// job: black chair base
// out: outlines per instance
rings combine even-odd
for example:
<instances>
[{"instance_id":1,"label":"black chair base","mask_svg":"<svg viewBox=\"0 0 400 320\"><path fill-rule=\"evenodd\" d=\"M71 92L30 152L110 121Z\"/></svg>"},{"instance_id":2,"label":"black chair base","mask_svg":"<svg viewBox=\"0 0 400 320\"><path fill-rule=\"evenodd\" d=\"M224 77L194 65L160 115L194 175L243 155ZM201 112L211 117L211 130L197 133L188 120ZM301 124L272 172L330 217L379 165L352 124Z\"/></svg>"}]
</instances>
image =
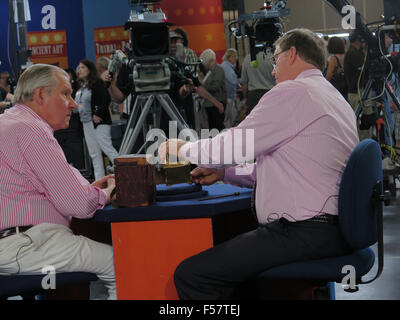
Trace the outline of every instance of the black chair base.
<instances>
[{"instance_id":1,"label":"black chair base","mask_svg":"<svg viewBox=\"0 0 400 320\"><path fill-rule=\"evenodd\" d=\"M50 289L46 290L42 288L42 281L46 274L32 275L0 275L0 299L6 299L15 296L21 296L23 299L32 300L39 294L43 294L42 299L47 296L51 297L51 296L55 297L58 290L66 287L73 288L74 286L85 285L88 287L89 282L98 280L95 274L83 272L71 272L67 273L62 273L56 274L55 286L56 286L55 290ZM77 299L79 295L77 292Z\"/></svg>"}]
</instances>

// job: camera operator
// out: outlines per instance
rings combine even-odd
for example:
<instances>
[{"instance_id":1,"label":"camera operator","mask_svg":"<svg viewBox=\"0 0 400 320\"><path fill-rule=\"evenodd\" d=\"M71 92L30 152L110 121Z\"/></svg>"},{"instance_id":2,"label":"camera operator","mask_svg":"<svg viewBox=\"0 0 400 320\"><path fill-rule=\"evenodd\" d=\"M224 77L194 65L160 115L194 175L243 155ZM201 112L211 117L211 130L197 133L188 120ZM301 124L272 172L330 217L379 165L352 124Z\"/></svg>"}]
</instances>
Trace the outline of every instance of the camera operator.
<instances>
[{"instance_id":1,"label":"camera operator","mask_svg":"<svg viewBox=\"0 0 400 320\"><path fill-rule=\"evenodd\" d=\"M209 101L219 109L223 108L223 105L208 92L200 83L194 75L188 79L184 77L181 73L176 70L171 70L171 88L169 92L171 98L178 108L183 105L185 109L185 98L195 90L200 96ZM105 72L102 76L103 80L111 83L108 89L112 100L118 103L122 103L130 94L135 95L133 80L129 75L132 74L132 70L128 65L123 64L119 72L118 72L111 77L110 72ZM174 57L176 56L178 39L182 37L176 33L172 32L170 34L170 55ZM194 126L194 120L191 121L189 116L189 126ZM130 110L132 110L135 99L131 100ZM168 123L166 127L168 128Z\"/></svg>"},{"instance_id":2,"label":"camera operator","mask_svg":"<svg viewBox=\"0 0 400 320\"><path fill-rule=\"evenodd\" d=\"M194 58L195 54L193 51L189 51L190 49L186 48L185 43L187 43L187 38L184 37L181 32L182 29L176 29L170 32L170 54L177 59L186 63L193 63L198 61L197 56L195 61ZM195 88L195 92L201 97L206 100L208 104L215 107L219 110L223 110L224 108L223 104L214 97L200 82L198 78L197 73L193 72L193 70L191 67L191 72L187 75L189 79L191 79ZM184 104L184 108L186 115L186 119L190 127L193 128L195 127L195 119L194 110L193 99L192 95L185 97Z\"/></svg>"},{"instance_id":3,"label":"camera operator","mask_svg":"<svg viewBox=\"0 0 400 320\"><path fill-rule=\"evenodd\" d=\"M111 83L108 89L112 99L113 100L118 103L122 103L129 94L135 94L133 80L130 76L132 69L126 65L122 65L121 70L112 77L108 71L103 75L103 80ZM171 99L175 102L177 97L184 97L191 93L193 89L193 84L191 80L184 79L178 74L175 72L171 72L172 87L170 90ZM132 109L134 99L132 99L130 109Z\"/></svg>"},{"instance_id":4,"label":"camera operator","mask_svg":"<svg viewBox=\"0 0 400 320\"><path fill-rule=\"evenodd\" d=\"M102 79L106 82L110 83L108 90L112 100L119 104L123 103L130 94L132 98L129 107L129 113L131 113L136 100L136 95L133 78L131 76L133 69L129 66L125 64L122 64L121 69L112 76L109 71L102 74ZM171 84L170 88L167 92L173 102L179 110L182 110L182 105L183 99L189 95L193 90L193 83L191 80L183 78L178 72L171 70ZM160 129L167 133L169 130L169 119L165 111L161 109ZM133 152L137 152L141 148L145 141L142 130L141 130L134 146L133 147Z\"/></svg>"},{"instance_id":5,"label":"camera operator","mask_svg":"<svg viewBox=\"0 0 400 320\"><path fill-rule=\"evenodd\" d=\"M206 49L201 53L200 57L202 61L204 68L208 71L203 81L203 85L222 105L222 107L217 107L213 104L206 100L204 103L208 117L209 129L217 128L221 132L224 128L225 107L227 100L226 86L225 79L225 73L223 69L216 61L216 55L214 51L210 49Z\"/></svg>"}]
</instances>

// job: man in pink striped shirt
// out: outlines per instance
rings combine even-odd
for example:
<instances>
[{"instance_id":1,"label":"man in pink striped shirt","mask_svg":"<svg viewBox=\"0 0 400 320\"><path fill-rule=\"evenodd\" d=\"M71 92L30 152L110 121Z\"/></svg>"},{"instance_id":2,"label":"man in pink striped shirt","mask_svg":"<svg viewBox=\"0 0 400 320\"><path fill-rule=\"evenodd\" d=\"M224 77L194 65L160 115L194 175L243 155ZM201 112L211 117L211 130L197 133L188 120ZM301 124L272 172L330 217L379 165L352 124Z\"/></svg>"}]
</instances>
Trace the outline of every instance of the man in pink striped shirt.
<instances>
[{"instance_id":1,"label":"man in pink striped shirt","mask_svg":"<svg viewBox=\"0 0 400 320\"><path fill-rule=\"evenodd\" d=\"M257 185L255 191L255 205L259 226L256 230L246 233L188 259L180 264L175 273L175 283L180 299L217 299L234 297L237 286L246 280L270 268L293 262L345 254L349 249L339 230L337 201L339 186L346 162L355 146L359 143L354 112L342 96L322 75L326 60L326 50L323 40L307 29L295 29L287 33L275 43L275 66L273 72L277 85L262 97L258 104L239 126L223 132L211 139L188 143L178 140L170 140L159 147L159 156L164 159L167 149L169 154L200 165L192 173L194 181L203 184L210 184L219 180L246 187ZM254 138L251 142L254 153L241 158L234 155L243 153L250 144L245 140L246 132L250 132ZM254 166L244 163L256 159ZM233 157L233 162L223 161ZM199 158L208 160L200 163Z\"/></svg>"},{"instance_id":2,"label":"man in pink striped shirt","mask_svg":"<svg viewBox=\"0 0 400 320\"><path fill-rule=\"evenodd\" d=\"M43 267L53 266L57 272L89 272L97 274L107 287L110 299L116 299L115 278L112 247L80 236L75 236L69 228L71 217L84 219L91 218L98 209L110 202L110 195L115 185L114 176L108 176L91 184L74 168L68 164L61 148L54 137L54 131L68 127L72 109L78 108L71 96L72 92L68 74L61 69L54 66L37 64L30 67L21 75L15 94L15 105L0 117L0 274L22 274L41 273Z\"/></svg>"}]
</instances>

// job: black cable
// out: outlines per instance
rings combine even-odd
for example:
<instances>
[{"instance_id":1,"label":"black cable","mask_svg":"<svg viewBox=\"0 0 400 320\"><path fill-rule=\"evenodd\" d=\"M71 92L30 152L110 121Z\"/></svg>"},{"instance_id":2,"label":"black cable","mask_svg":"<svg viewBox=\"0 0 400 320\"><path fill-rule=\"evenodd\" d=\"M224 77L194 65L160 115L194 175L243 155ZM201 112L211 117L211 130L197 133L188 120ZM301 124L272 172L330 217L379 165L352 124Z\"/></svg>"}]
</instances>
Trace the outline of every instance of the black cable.
<instances>
[{"instance_id":1,"label":"black cable","mask_svg":"<svg viewBox=\"0 0 400 320\"><path fill-rule=\"evenodd\" d=\"M20 270L21 268L18 260L18 256L22 248L30 246L30 245L34 243L33 242L32 238L28 235L22 232L18 233L30 239L30 243L26 245L21 246L17 252L16 255L15 260L16 258L16 262L18 266L18 271L15 273L10 275L15 275L20 273Z\"/></svg>"},{"instance_id":2,"label":"black cable","mask_svg":"<svg viewBox=\"0 0 400 320\"><path fill-rule=\"evenodd\" d=\"M281 213L274 213L276 212L269 214L267 217L267 221L268 223L273 222L280 219L285 217L285 214L288 218L289 217L295 222L304 221L302 220L298 220L292 216L288 213L285 212ZM314 217L318 216L321 214L329 214L334 215L331 213L322 211L324 208L329 199L333 197L339 197L339 195L330 195L325 201L322 207ZM274 216L274 218L270 218L273 214Z\"/></svg>"}]
</instances>

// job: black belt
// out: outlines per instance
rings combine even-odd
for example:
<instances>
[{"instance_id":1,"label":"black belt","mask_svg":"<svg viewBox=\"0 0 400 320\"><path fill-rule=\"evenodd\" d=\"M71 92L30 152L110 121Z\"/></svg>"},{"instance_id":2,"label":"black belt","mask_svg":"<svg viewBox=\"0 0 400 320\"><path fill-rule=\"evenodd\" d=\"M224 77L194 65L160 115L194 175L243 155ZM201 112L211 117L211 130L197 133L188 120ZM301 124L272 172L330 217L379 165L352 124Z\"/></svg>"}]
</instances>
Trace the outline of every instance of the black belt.
<instances>
[{"instance_id":1,"label":"black belt","mask_svg":"<svg viewBox=\"0 0 400 320\"><path fill-rule=\"evenodd\" d=\"M34 226L31 225L29 226L25 226L13 227L5 229L0 231L0 239L2 239L9 236L16 234L17 234L17 227L19 231L20 232L24 232Z\"/></svg>"},{"instance_id":2,"label":"black belt","mask_svg":"<svg viewBox=\"0 0 400 320\"><path fill-rule=\"evenodd\" d=\"M315 222L332 224L336 225L339 223L339 219L337 215L323 214L325 215L318 215L306 220L301 221L304 222Z\"/></svg>"}]
</instances>

